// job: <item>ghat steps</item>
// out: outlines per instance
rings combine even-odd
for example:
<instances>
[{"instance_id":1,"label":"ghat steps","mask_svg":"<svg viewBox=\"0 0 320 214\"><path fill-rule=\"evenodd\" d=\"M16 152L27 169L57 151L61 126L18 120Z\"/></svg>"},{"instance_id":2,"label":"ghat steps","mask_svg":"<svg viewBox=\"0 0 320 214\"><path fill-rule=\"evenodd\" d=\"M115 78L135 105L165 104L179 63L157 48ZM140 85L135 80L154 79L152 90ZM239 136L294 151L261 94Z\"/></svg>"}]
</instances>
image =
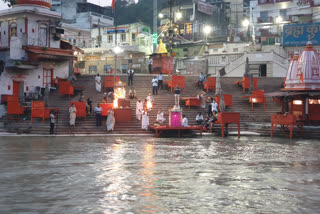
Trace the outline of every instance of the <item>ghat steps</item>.
<instances>
[{"instance_id":1,"label":"ghat steps","mask_svg":"<svg viewBox=\"0 0 320 214\"><path fill-rule=\"evenodd\" d=\"M267 98L266 112L263 109L263 104L255 104L253 111L247 99L240 99L243 96L242 89L234 85L234 81L240 80L242 78L221 77L221 86L225 94L233 94L233 107L227 109L227 111L240 112L241 118L241 123L270 123L270 116L281 110L279 104L272 102L271 98ZM76 127L68 127L69 117L68 109L71 101L78 101L79 97L79 92L69 99L67 96L59 96L58 91L52 91L49 96L48 107L56 107L60 108L60 112L55 131L59 134L102 134L106 133L105 128L105 117L101 127L96 127L94 114L87 116L86 121L80 118L76 120ZM27 117L27 120L22 120L16 121L3 119L6 129L13 132L39 134L48 134L49 126L49 121L42 123L40 119L34 119L33 125ZM171 94L169 89L159 90L158 95L154 95L155 101L154 109L150 113L150 125L154 124L156 119L156 115L159 109L164 111L166 120L164 124L168 124L168 111L174 104L174 95ZM83 93L85 100L90 97L93 102L93 108L102 101L104 94L96 92L95 85L94 76L86 75L82 75L72 84L86 87ZM141 130L141 124L135 118L136 98L129 103L132 109L132 116L133 120L127 123L116 123L114 134L144 134L149 132ZM138 99L144 100L152 90L152 75L136 75L133 82L133 86L136 91ZM266 92L279 91L283 78L259 78L258 83L258 89L264 89ZM183 109L183 113L187 116L190 125L196 125L195 117L200 110L205 116L208 110L197 107L186 108L184 101L180 105ZM195 86L195 82L199 78L192 76L186 78L186 88L184 93L180 97L196 96L200 93L200 89ZM259 127L241 125L241 130L248 130L268 135L271 129L267 129ZM120 77L123 82L127 82L127 76L124 75ZM214 96L214 91L210 91L208 96ZM235 125L230 125L230 130L235 130ZM165 76L164 81L170 80L170 76Z\"/></svg>"}]
</instances>

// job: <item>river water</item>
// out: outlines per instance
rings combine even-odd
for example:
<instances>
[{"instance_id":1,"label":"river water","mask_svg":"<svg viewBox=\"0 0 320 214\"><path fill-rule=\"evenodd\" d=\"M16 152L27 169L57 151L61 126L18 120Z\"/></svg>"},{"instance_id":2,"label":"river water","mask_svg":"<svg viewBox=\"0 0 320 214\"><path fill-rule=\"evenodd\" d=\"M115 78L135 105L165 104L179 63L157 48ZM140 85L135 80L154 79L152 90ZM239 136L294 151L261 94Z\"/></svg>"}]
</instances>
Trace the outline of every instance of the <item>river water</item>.
<instances>
[{"instance_id":1,"label":"river water","mask_svg":"<svg viewBox=\"0 0 320 214\"><path fill-rule=\"evenodd\" d=\"M0 213L56 213L60 214L91 213L191 213L320 213L320 140L296 140L255 137L243 137L239 140L231 136L224 140L213 137L172 139L157 139L148 137L0 137Z\"/></svg>"}]
</instances>

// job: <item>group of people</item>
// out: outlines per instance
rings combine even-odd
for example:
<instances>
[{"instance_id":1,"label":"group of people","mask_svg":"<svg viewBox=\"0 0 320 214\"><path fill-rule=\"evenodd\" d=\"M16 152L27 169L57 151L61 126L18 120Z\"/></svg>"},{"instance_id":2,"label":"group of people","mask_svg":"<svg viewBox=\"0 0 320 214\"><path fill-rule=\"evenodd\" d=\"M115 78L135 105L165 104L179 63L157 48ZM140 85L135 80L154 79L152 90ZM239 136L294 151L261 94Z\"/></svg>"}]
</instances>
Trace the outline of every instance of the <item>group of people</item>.
<instances>
[{"instance_id":1,"label":"group of people","mask_svg":"<svg viewBox=\"0 0 320 214\"><path fill-rule=\"evenodd\" d=\"M198 126L202 126L204 131L213 131L214 125L217 120L216 114L215 113L210 115L208 114L206 118L204 120L204 118L200 111L199 113L196 117L196 121Z\"/></svg>"}]
</instances>

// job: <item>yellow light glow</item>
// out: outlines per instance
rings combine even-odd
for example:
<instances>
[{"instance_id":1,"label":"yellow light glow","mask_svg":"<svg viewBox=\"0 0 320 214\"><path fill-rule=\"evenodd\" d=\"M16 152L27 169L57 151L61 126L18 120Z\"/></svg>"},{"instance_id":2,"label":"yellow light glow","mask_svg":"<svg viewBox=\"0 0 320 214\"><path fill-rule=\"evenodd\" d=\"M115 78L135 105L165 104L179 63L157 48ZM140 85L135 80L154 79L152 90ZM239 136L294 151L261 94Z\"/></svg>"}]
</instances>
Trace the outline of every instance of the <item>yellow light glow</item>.
<instances>
[{"instance_id":1,"label":"yellow light glow","mask_svg":"<svg viewBox=\"0 0 320 214\"><path fill-rule=\"evenodd\" d=\"M152 102L151 101L147 101L147 109L152 109Z\"/></svg>"},{"instance_id":2,"label":"yellow light glow","mask_svg":"<svg viewBox=\"0 0 320 214\"><path fill-rule=\"evenodd\" d=\"M309 99L309 104L320 104L320 100L314 99Z\"/></svg>"},{"instance_id":3,"label":"yellow light glow","mask_svg":"<svg viewBox=\"0 0 320 214\"><path fill-rule=\"evenodd\" d=\"M252 101L253 103L257 102L256 98L253 98Z\"/></svg>"},{"instance_id":4,"label":"yellow light glow","mask_svg":"<svg viewBox=\"0 0 320 214\"><path fill-rule=\"evenodd\" d=\"M113 103L113 107L116 108L118 108L118 99L114 99Z\"/></svg>"},{"instance_id":5,"label":"yellow light glow","mask_svg":"<svg viewBox=\"0 0 320 214\"><path fill-rule=\"evenodd\" d=\"M303 104L302 100L294 100L293 103L295 105L302 105Z\"/></svg>"}]
</instances>

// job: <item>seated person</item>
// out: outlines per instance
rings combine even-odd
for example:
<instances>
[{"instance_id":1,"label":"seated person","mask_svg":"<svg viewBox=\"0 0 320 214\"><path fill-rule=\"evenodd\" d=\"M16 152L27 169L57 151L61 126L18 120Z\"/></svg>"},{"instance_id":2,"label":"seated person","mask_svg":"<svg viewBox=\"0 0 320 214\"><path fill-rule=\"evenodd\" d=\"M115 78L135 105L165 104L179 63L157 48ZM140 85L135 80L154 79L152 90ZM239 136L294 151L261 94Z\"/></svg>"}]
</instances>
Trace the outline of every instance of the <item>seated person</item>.
<instances>
[{"instance_id":1,"label":"seated person","mask_svg":"<svg viewBox=\"0 0 320 214\"><path fill-rule=\"evenodd\" d=\"M184 127L188 127L188 118L187 120L186 115L183 115L182 118L181 126Z\"/></svg>"},{"instance_id":2,"label":"seated person","mask_svg":"<svg viewBox=\"0 0 320 214\"><path fill-rule=\"evenodd\" d=\"M112 91L110 91L107 93L107 97L110 101L110 103L112 103L114 99L114 95Z\"/></svg>"},{"instance_id":3,"label":"seated person","mask_svg":"<svg viewBox=\"0 0 320 214\"><path fill-rule=\"evenodd\" d=\"M181 110L181 107L177 104L175 104L173 108L172 109L172 110L179 111Z\"/></svg>"},{"instance_id":4,"label":"seated person","mask_svg":"<svg viewBox=\"0 0 320 214\"><path fill-rule=\"evenodd\" d=\"M201 113L200 111L199 113L196 117L196 121L198 125L201 125L202 124L204 119L202 114Z\"/></svg>"},{"instance_id":5,"label":"seated person","mask_svg":"<svg viewBox=\"0 0 320 214\"><path fill-rule=\"evenodd\" d=\"M105 92L103 99L101 103L108 103L107 96L107 94Z\"/></svg>"},{"instance_id":6,"label":"seated person","mask_svg":"<svg viewBox=\"0 0 320 214\"><path fill-rule=\"evenodd\" d=\"M164 122L165 121L164 114L160 109L158 112L156 121L160 123L160 124Z\"/></svg>"},{"instance_id":7,"label":"seated person","mask_svg":"<svg viewBox=\"0 0 320 214\"><path fill-rule=\"evenodd\" d=\"M150 92L148 96L147 95L146 101L149 101L153 103L154 102L154 98L151 94Z\"/></svg>"},{"instance_id":8,"label":"seated person","mask_svg":"<svg viewBox=\"0 0 320 214\"><path fill-rule=\"evenodd\" d=\"M128 93L130 99L137 99L136 92L133 88L132 86Z\"/></svg>"},{"instance_id":9,"label":"seated person","mask_svg":"<svg viewBox=\"0 0 320 214\"><path fill-rule=\"evenodd\" d=\"M203 82L205 78L205 77L203 73L204 72L201 72L199 82L198 80L198 85L199 87L203 87Z\"/></svg>"}]
</instances>

